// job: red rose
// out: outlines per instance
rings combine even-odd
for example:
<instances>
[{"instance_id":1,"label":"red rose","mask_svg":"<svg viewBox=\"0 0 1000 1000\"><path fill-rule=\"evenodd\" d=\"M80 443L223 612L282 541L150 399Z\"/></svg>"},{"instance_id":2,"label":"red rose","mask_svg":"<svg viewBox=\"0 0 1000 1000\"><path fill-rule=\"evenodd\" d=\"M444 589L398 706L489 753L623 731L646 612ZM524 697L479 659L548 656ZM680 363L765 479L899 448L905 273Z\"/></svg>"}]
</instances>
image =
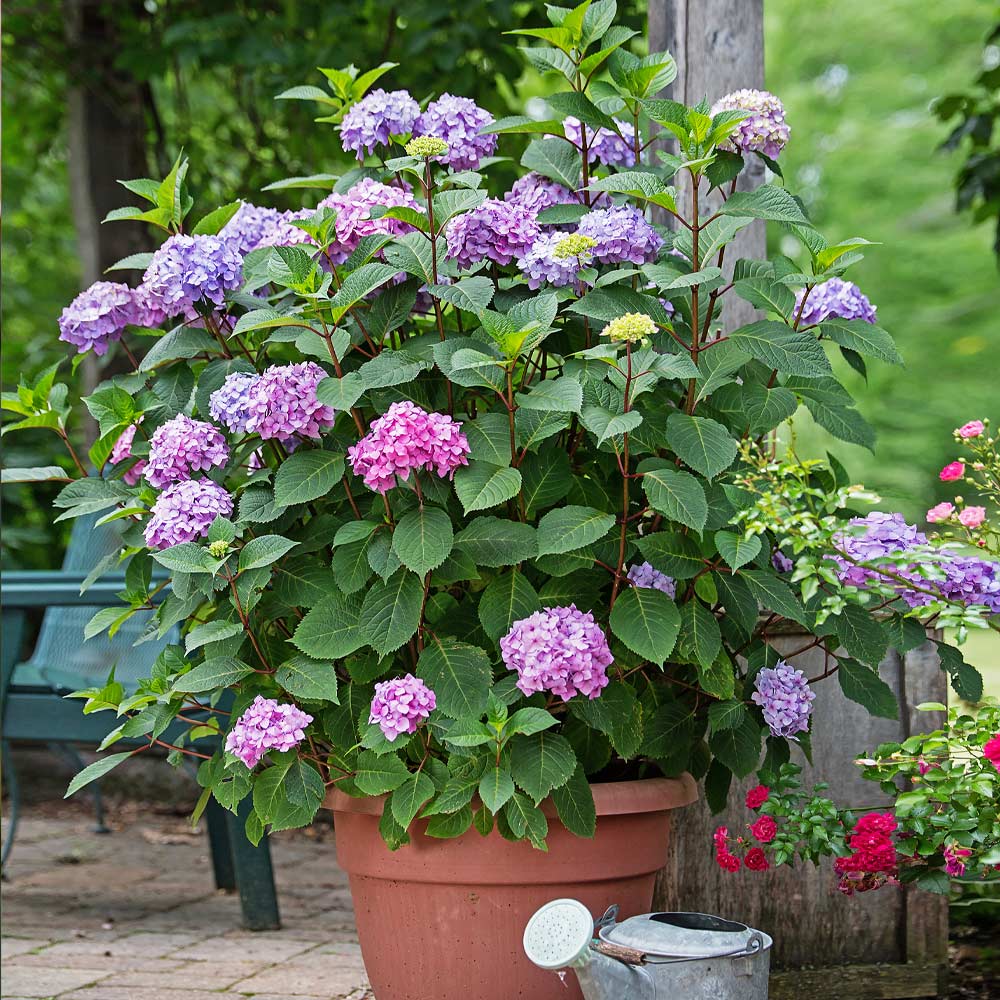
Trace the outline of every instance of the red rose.
<instances>
[{"instance_id":1,"label":"red rose","mask_svg":"<svg viewBox=\"0 0 1000 1000\"><path fill-rule=\"evenodd\" d=\"M759 809L768 799L770 790L767 786L759 785L748 791L745 802L746 806L751 809Z\"/></svg>"},{"instance_id":2,"label":"red rose","mask_svg":"<svg viewBox=\"0 0 1000 1000\"><path fill-rule=\"evenodd\" d=\"M769 869L769 864L765 855L761 848L753 848L748 851L744 857L744 865L749 869L756 871L765 871Z\"/></svg>"},{"instance_id":3,"label":"red rose","mask_svg":"<svg viewBox=\"0 0 1000 1000\"><path fill-rule=\"evenodd\" d=\"M721 851L716 854L716 860L719 867L728 872L732 873L738 871L740 866L739 858L729 852Z\"/></svg>"},{"instance_id":4,"label":"red rose","mask_svg":"<svg viewBox=\"0 0 1000 1000\"><path fill-rule=\"evenodd\" d=\"M751 832L757 841L764 844L770 843L774 838L777 832L777 825L775 820L771 816L764 814L750 827Z\"/></svg>"}]
</instances>

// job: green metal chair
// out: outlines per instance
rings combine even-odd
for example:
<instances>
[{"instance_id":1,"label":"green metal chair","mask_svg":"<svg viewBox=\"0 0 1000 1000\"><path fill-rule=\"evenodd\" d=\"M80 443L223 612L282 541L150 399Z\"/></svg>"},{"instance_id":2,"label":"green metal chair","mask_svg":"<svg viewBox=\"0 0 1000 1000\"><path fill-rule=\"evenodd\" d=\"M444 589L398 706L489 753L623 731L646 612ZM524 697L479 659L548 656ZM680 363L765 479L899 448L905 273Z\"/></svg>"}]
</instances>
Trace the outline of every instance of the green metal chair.
<instances>
[{"instance_id":1,"label":"green metal chair","mask_svg":"<svg viewBox=\"0 0 1000 1000\"><path fill-rule=\"evenodd\" d=\"M140 613L129 619L111 640L106 633L84 641L84 628L96 609L114 604L125 583L122 574L105 574L81 596L80 587L93 566L121 545L115 522L97 528L96 517L82 517L76 520L61 571L0 573L0 602L3 618L0 701L3 771L10 797L9 824L1 862L5 864L13 844L19 815L19 787L10 749L11 741L43 742L83 767L73 744L98 745L119 721L110 712L83 715L80 702L64 698L71 691L104 684L113 665L116 679L129 691L134 690L162 649L178 639L175 633L137 645L152 612ZM277 929L280 922L267 837L255 849L245 836L247 801L235 818L212 800L205 811L216 887L240 891L244 926L252 930ZM28 610L45 609L34 650L28 660L20 662ZM94 783L97 829L105 832L99 782ZM115 744L116 750L144 742L122 740Z\"/></svg>"}]
</instances>

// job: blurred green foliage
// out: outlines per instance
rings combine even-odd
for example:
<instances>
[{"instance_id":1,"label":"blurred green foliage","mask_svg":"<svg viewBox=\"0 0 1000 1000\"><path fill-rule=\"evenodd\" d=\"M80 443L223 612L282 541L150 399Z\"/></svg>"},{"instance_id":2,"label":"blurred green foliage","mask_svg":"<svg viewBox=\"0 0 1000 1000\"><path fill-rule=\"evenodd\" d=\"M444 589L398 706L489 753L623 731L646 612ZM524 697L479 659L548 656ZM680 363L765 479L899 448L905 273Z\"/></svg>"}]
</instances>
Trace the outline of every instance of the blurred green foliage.
<instances>
[{"instance_id":1,"label":"blurred green foliage","mask_svg":"<svg viewBox=\"0 0 1000 1000\"><path fill-rule=\"evenodd\" d=\"M833 235L863 235L886 244L871 249L855 277L879 308L880 323L893 333L908 364L905 370L873 364L867 389L852 375L862 411L880 432L877 459L860 449L848 449L848 470L913 518L946 492L935 493L936 470L950 458L950 428L986 414L994 397L998 291L988 231L954 212L952 183L959 157L934 152L949 132L929 110L934 97L967 87L982 66L982 42L996 16L982 0L956 0L934 7L915 0L843 0L834 6L806 0L766 0L767 85L785 101L794 136L781 161L796 188L806 190L817 226ZM316 202L316 192L257 193L265 183L291 175L335 170L345 159L331 126L313 124L313 105L271 98L289 85L323 82L315 66L372 65L387 59L401 64L380 83L409 89L419 100L444 89L473 97L499 115L518 108L542 87L500 32L533 20L533 4L512 0L469 0L465 3L289 0L92 0L113 11L117 58L145 87L149 175L161 177L182 145L192 160L191 183L201 212L240 196L283 207ZM66 354L54 326L61 308L80 290L67 177L66 86L94 74L86 51L72 51L65 41L63 0L7 5L3 26L3 111L6 121L2 302L4 388ZM4 559L24 566L51 563L48 499L42 490L5 489ZM64 460L41 432L18 443L30 455L6 453L4 465L42 465ZM802 452L823 454L826 437L805 415L795 423ZM620 21L643 28L644 0L621 4Z\"/></svg>"}]
</instances>

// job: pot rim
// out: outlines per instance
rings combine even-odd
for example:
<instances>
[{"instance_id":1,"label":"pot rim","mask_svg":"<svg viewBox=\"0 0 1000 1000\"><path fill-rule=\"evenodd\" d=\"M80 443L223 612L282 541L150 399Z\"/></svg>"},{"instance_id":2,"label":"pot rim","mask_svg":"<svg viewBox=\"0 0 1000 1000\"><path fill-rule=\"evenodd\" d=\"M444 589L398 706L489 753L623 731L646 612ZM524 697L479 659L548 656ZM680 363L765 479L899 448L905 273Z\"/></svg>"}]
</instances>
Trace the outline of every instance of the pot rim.
<instances>
[{"instance_id":1,"label":"pot rim","mask_svg":"<svg viewBox=\"0 0 1000 1000\"><path fill-rule=\"evenodd\" d=\"M689 773L685 772L676 778L649 778L626 781L591 784L597 815L602 816L663 812L689 805L698 799L698 784ZM334 787L327 791L322 806L335 812L345 812L381 816L388 795L353 797ZM540 806L548 817L555 817L557 813L551 799L545 799Z\"/></svg>"}]
</instances>

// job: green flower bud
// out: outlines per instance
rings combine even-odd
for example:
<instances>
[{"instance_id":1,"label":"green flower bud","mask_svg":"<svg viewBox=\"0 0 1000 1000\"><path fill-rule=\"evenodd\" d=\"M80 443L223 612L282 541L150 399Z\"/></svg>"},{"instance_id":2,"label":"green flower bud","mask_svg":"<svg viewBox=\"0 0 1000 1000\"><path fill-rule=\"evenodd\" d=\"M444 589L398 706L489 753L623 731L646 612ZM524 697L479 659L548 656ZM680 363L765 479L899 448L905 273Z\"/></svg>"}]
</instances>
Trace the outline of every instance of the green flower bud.
<instances>
[{"instance_id":1,"label":"green flower bud","mask_svg":"<svg viewBox=\"0 0 1000 1000\"><path fill-rule=\"evenodd\" d=\"M418 136L411 139L404 147L407 154L416 157L427 157L438 156L446 152L448 148L447 143L440 138L428 136Z\"/></svg>"},{"instance_id":2,"label":"green flower bud","mask_svg":"<svg viewBox=\"0 0 1000 1000\"><path fill-rule=\"evenodd\" d=\"M571 257L590 257L592 248L598 244L594 238L583 234L575 233L565 237L557 243L552 252L553 256L558 259L563 259Z\"/></svg>"},{"instance_id":3,"label":"green flower bud","mask_svg":"<svg viewBox=\"0 0 1000 1000\"><path fill-rule=\"evenodd\" d=\"M609 322L602 331L602 335L615 342L637 342L650 337L656 333L656 326L652 319L645 314L633 313L627 313Z\"/></svg>"},{"instance_id":4,"label":"green flower bud","mask_svg":"<svg viewBox=\"0 0 1000 1000\"><path fill-rule=\"evenodd\" d=\"M226 555L228 550L228 543L220 539L209 544L208 549L209 553L215 558L220 559Z\"/></svg>"}]
</instances>

